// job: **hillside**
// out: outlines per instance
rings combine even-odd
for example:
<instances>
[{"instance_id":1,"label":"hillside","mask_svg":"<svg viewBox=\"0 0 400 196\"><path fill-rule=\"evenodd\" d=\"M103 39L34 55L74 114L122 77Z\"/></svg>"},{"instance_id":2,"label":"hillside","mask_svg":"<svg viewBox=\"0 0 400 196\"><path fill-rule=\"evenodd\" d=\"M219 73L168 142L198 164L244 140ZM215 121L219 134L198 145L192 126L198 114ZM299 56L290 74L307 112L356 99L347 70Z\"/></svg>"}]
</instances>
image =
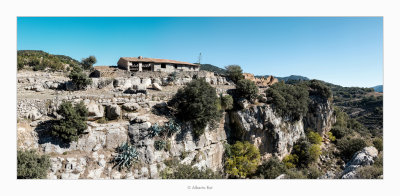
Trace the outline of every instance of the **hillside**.
<instances>
[{"instance_id":1,"label":"hillside","mask_svg":"<svg viewBox=\"0 0 400 196\"><path fill-rule=\"evenodd\" d=\"M226 70L222 68L220 68L214 65L210 64L201 64L200 70L208 71L223 75L227 74L226 73Z\"/></svg>"},{"instance_id":2,"label":"hillside","mask_svg":"<svg viewBox=\"0 0 400 196\"><path fill-rule=\"evenodd\" d=\"M58 55L50 54L46 52L39 50L18 50L17 53L17 66L18 70L25 69L31 69L35 71L49 69L55 71L65 70L66 65L78 65L81 63L80 62L68 56L62 55Z\"/></svg>"}]
</instances>

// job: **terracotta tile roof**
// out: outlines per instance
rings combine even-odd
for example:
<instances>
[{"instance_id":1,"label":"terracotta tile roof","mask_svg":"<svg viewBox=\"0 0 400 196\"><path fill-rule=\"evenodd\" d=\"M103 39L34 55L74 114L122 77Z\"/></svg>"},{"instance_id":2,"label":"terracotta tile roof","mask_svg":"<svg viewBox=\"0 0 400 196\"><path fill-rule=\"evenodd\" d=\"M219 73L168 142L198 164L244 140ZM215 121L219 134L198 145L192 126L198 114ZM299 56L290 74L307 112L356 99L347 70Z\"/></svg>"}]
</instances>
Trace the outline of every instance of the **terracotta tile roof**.
<instances>
[{"instance_id":1,"label":"terracotta tile roof","mask_svg":"<svg viewBox=\"0 0 400 196\"><path fill-rule=\"evenodd\" d=\"M173 60L164 59L148 58L142 57L144 58L130 57L121 57L121 59L133 62L143 62L160 63L166 63L177 64L181 64L195 66L199 66L198 64L194 64L186 62L179 61Z\"/></svg>"}]
</instances>

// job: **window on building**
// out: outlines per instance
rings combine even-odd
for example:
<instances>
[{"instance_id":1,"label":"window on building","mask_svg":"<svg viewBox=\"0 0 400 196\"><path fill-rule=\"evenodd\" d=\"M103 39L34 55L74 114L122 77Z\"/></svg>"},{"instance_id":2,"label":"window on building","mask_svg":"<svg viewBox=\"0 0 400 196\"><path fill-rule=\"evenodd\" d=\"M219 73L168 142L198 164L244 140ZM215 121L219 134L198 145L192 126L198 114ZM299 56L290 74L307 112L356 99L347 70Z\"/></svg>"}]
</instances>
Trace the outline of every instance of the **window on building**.
<instances>
[{"instance_id":1,"label":"window on building","mask_svg":"<svg viewBox=\"0 0 400 196\"><path fill-rule=\"evenodd\" d=\"M162 63L161 66L161 68L166 68L166 64L164 63Z\"/></svg>"},{"instance_id":2,"label":"window on building","mask_svg":"<svg viewBox=\"0 0 400 196\"><path fill-rule=\"evenodd\" d=\"M178 66L175 64L174 67L176 70Z\"/></svg>"}]
</instances>

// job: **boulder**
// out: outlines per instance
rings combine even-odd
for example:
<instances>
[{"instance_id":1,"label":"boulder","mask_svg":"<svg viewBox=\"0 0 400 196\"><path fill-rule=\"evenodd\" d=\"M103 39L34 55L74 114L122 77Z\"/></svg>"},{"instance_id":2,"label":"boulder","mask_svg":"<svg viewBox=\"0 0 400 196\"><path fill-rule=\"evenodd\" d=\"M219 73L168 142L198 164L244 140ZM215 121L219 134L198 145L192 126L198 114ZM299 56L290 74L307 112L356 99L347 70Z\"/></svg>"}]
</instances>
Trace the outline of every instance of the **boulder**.
<instances>
[{"instance_id":1,"label":"boulder","mask_svg":"<svg viewBox=\"0 0 400 196\"><path fill-rule=\"evenodd\" d=\"M45 90L44 89L42 85L37 84L33 86L32 89L33 90L37 92L41 92Z\"/></svg>"},{"instance_id":2,"label":"boulder","mask_svg":"<svg viewBox=\"0 0 400 196\"><path fill-rule=\"evenodd\" d=\"M106 115L108 119L113 120L117 119L121 114L121 110L119 106L115 104L111 105L106 106Z\"/></svg>"},{"instance_id":3,"label":"boulder","mask_svg":"<svg viewBox=\"0 0 400 196\"><path fill-rule=\"evenodd\" d=\"M157 83L153 83L153 85L152 85L155 90L162 91L163 90L161 86Z\"/></svg>"},{"instance_id":4,"label":"boulder","mask_svg":"<svg viewBox=\"0 0 400 196\"><path fill-rule=\"evenodd\" d=\"M150 78L143 78L141 84L142 82L142 86L143 84L146 88L150 86L152 83Z\"/></svg>"},{"instance_id":5,"label":"boulder","mask_svg":"<svg viewBox=\"0 0 400 196\"><path fill-rule=\"evenodd\" d=\"M90 101L89 103L85 104L88 111L88 120L96 120L102 118L104 115L104 109L102 105L99 105L94 102L95 101Z\"/></svg>"},{"instance_id":6,"label":"boulder","mask_svg":"<svg viewBox=\"0 0 400 196\"><path fill-rule=\"evenodd\" d=\"M378 151L375 147L371 146L370 147L366 147L354 154L353 158L347 163L341 177L343 179L354 179L356 176L356 169L360 167L371 165L374 163L374 159L378 156Z\"/></svg>"},{"instance_id":7,"label":"boulder","mask_svg":"<svg viewBox=\"0 0 400 196\"><path fill-rule=\"evenodd\" d=\"M122 108L127 111L132 112L140 110L141 108L138 103L126 103L122 105Z\"/></svg>"},{"instance_id":8,"label":"boulder","mask_svg":"<svg viewBox=\"0 0 400 196\"><path fill-rule=\"evenodd\" d=\"M29 112L28 112L26 116L27 118L33 120L31 121L39 120L42 116L42 115L38 109L36 108L31 108L33 109Z\"/></svg>"}]
</instances>

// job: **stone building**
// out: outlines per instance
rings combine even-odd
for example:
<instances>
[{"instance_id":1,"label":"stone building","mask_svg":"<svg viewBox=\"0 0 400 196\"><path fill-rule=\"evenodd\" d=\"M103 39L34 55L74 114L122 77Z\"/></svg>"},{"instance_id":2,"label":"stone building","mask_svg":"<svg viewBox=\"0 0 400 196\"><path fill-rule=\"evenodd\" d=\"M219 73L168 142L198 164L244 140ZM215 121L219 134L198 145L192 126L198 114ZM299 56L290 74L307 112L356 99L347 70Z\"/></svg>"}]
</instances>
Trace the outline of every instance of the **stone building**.
<instances>
[{"instance_id":1,"label":"stone building","mask_svg":"<svg viewBox=\"0 0 400 196\"><path fill-rule=\"evenodd\" d=\"M165 72L186 71L199 71L201 67L197 64L193 64L191 63L165 59L145 58L141 56L138 57L121 57L118 62L118 68L130 71L131 72L135 72L158 71Z\"/></svg>"}]
</instances>

